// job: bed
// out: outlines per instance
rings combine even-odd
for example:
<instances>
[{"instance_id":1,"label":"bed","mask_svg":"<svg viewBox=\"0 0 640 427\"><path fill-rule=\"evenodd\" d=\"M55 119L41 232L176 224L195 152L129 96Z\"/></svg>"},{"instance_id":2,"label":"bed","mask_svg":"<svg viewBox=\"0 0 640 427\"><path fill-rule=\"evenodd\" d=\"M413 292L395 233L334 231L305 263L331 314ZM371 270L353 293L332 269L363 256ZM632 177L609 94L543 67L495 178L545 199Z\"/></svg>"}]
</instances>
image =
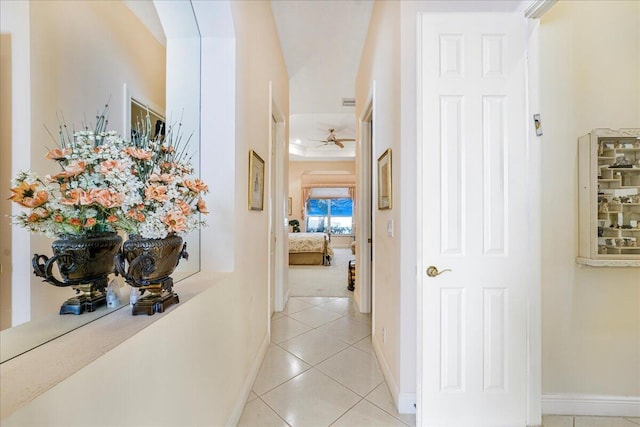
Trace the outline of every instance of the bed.
<instances>
[{"instance_id":1,"label":"bed","mask_svg":"<svg viewBox=\"0 0 640 427\"><path fill-rule=\"evenodd\" d=\"M330 245L329 236L325 233L289 233L289 265L330 265L333 255L333 251Z\"/></svg>"}]
</instances>

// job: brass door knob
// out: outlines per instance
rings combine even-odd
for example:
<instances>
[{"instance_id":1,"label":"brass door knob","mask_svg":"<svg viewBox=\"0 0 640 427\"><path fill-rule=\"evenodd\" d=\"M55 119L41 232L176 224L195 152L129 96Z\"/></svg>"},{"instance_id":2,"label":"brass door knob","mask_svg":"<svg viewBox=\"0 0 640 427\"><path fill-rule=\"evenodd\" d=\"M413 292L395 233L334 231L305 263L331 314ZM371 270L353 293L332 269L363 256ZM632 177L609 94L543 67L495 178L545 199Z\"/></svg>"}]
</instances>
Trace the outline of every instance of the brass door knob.
<instances>
[{"instance_id":1,"label":"brass door knob","mask_svg":"<svg viewBox=\"0 0 640 427\"><path fill-rule=\"evenodd\" d=\"M433 266L429 266L426 271L426 274L430 277L436 277L441 274L448 271L453 271L450 269L445 269L441 271L438 271L437 267Z\"/></svg>"}]
</instances>

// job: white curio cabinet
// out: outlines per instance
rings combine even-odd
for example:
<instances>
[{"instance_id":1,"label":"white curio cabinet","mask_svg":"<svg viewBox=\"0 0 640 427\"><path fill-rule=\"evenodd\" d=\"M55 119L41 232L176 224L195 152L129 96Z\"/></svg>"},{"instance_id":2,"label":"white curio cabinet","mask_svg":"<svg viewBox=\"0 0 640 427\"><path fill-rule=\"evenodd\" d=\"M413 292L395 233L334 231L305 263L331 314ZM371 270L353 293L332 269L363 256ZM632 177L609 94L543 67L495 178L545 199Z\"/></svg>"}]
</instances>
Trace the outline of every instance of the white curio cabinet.
<instances>
[{"instance_id":1,"label":"white curio cabinet","mask_svg":"<svg viewBox=\"0 0 640 427\"><path fill-rule=\"evenodd\" d=\"M576 259L578 263L593 266L633 266L640 267L640 128L614 130L608 129L595 129L590 133L579 138L579 255Z\"/></svg>"}]
</instances>

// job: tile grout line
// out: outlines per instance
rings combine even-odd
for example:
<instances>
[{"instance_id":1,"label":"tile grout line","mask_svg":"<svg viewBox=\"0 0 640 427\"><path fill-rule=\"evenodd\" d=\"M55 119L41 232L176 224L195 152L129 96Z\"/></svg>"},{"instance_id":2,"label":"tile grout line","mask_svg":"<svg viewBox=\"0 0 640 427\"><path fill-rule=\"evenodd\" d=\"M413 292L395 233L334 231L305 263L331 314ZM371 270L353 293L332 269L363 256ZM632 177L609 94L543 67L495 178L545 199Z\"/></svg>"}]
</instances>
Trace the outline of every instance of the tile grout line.
<instances>
[{"instance_id":1,"label":"tile grout line","mask_svg":"<svg viewBox=\"0 0 640 427\"><path fill-rule=\"evenodd\" d=\"M279 347L284 351L288 353L292 356L298 359L304 363L305 364L309 366L309 368L305 369L292 377L280 383L261 394L256 393L252 386L251 392L252 390L259 397L261 397L274 390L284 384L290 381L304 373L312 369L314 366L301 359L297 356L288 352L286 349L284 349L277 344L273 344Z\"/></svg>"},{"instance_id":2,"label":"tile grout line","mask_svg":"<svg viewBox=\"0 0 640 427\"><path fill-rule=\"evenodd\" d=\"M297 335L279 343L272 343L275 345L300 360L304 363L311 366L311 368L314 368L320 364L333 357L343 352L351 347L365 354L375 357L376 362L379 368L379 362L376 355L356 347L354 345L368 337L371 337L371 335L366 336L352 344L348 342L336 337L338 340L347 345L348 346L328 356L324 359L314 364L311 363L292 353L287 349L280 345L285 342L300 336L311 331L307 331L303 333L298 335ZM352 390L347 387L347 388L355 393L359 396L359 394ZM311 330L319 329L322 325ZM300 373L300 374L309 370L308 369ZM338 383L340 384L346 387L346 386L339 382ZM325 373L319 370L317 370L320 372ZM281 384L283 384L288 381L286 381Z\"/></svg>"},{"instance_id":3,"label":"tile grout line","mask_svg":"<svg viewBox=\"0 0 640 427\"><path fill-rule=\"evenodd\" d=\"M342 418L356 406L364 400L365 400L363 396L362 398L340 415L330 423L328 427L330 427L340 420Z\"/></svg>"},{"instance_id":4,"label":"tile grout line","mask_svg":"<svg viewBox=\"0 0 640 427\"><path fill-rule=\"evenodd\" d=\"M312 370L314 370L328 379L333 382L352 392L360 399L328 425L333 425L350 411L364 400L373 405L400 422L405 425L404 421L394 416L367 399L366 396L370 395L374 390L384 383L388 387L384 379L363 395L361 395L346 385L317 368L317 366L345 351L352 347L360 353L366 354L373 358L379 369L379 362L376 355L366 350L356 347L356 345L365 339L371 337L370 333L366 336L359 339L352 343L337 337L335 338L346 345L346 347L328 356L322 360L315 363L310 363L286 349L281 345L284 343L309 332L317 330L330 323L346 318L351 321L359 323L370 323L370 320L366 322L351 316L349 310L344 314L330 310L324 309L318 306L327 303L315 304L309 303L312 307L292 313L284 314L280 317L287 317L303 324L311 329L291 337L283 341L276 343L271 343L310 367L291 378L279 384L260 395L256 394L258 398L289 426L291 425L273 408L264 401L263 396L299 376ZM338 318L314 327L290 316L312 308L317 307L328 312L338 314ZM335 297L339 298L351 299L347 297Z\"/></svg>"},{"instance_id":5,"label":"tile grout line","mask_svg":"<svg viewBox=\"0 0 640 427\"><path fill-rule=\"evenodd\" d=\"M288 423L286 419L285 419L273 408L265 401L259 396L258 395L258 399L260 399L274 414L284 422L287 426L292 427L291 424Z\"/></svg>"},{"instance_id":6,"label":"tile grout line","mask_svg":"<svg viewBox=\"0 0 640 427\"><path fill-rule=\"evenodd\" d=\"M396 415L391 413L378 405L374 402L366 398L370 395L381 385L384 384L387 388L388 390L388 385L386 384L386 380L382 379L384 380L364 397L365 400L384 412L388 414L402 423L408 427L409 427L409 424L408 424L403 420ZM402 414L397 414L400 415Z\"/></svg>"}]
</instances>

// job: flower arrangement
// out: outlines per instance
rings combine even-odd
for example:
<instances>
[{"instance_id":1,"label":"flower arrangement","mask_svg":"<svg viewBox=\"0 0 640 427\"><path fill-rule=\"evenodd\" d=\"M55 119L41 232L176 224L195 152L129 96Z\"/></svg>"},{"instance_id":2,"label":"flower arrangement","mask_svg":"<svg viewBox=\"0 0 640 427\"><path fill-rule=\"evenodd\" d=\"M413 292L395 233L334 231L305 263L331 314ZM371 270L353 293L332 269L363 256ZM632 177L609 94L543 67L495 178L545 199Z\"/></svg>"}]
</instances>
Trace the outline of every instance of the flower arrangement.
<instances>
[{"instance_id":1,"label":"flower arrangement","mask_svg":"<svg viewBox=\"0 0 640 427\"><path fill-rule=\"evenodd\" d=\"M58 147L48 151L46 157L57 162L61 169L58 173L41 178L33 172L20 172L13 182L11 200L31 210L15 216L17 223L33 232L45 234L51 237L66 235L86 235L123 230L130 234L146 238L163 238L170 234L185 234L203 225L197 213L209 213L202 197L208 190L207 185L193 175L193 169L185 151L187 141L182 140L180 133L168 129L164 137L152 136L149 116L136 136L129 141L123 139L113 131L106 131L108 106L98 117L95 129L69 133L65 125L60 126Z\"/></svg>"},{"instance_id":2,"label":"flower arrangement","mask_svg":"<svg viewBox=\"0 0 640 427\"><path fill-rule=\"evenodd\" d=\"M170 234L183 235L204 225L198 214L209 214L203 197L208 191L208 186L196 176L186 149L189 140L183 140L180 125L176 128L158 129L157 136L153 136L148 114L129 145L124 151L132 163L131 173L136 177L131 184L130 192L118 212L117 226L131 235L137 235L144 238L163 238Z\"/></svg>"}]
</instances>

